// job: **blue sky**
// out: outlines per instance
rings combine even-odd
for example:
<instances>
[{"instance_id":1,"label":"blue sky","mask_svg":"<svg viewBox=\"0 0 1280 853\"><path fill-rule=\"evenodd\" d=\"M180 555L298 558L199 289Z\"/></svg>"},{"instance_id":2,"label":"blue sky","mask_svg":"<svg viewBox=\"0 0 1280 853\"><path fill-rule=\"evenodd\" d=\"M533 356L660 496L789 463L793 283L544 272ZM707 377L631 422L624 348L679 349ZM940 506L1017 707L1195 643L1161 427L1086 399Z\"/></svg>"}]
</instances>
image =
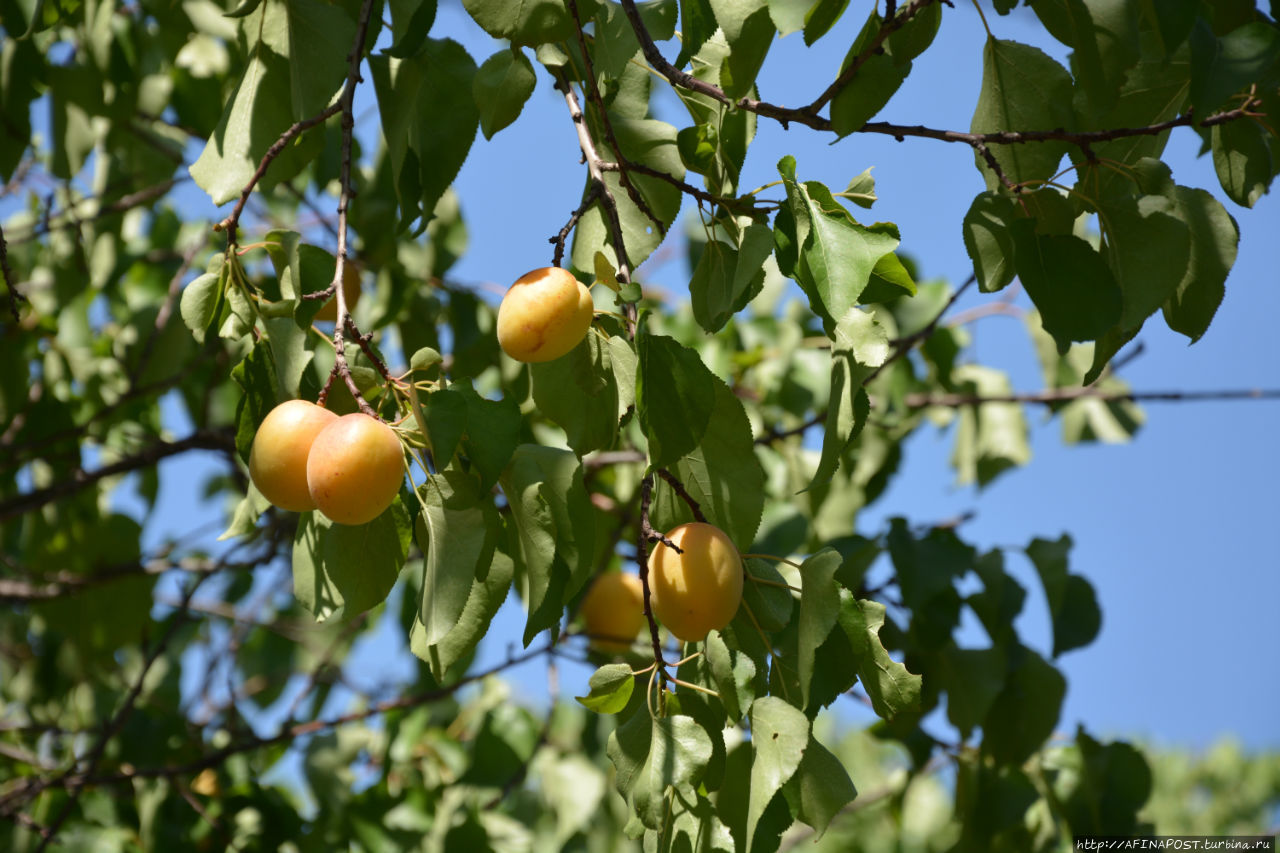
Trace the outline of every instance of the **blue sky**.
<instances>
[{"instance_id":1,"label":"blue sky","mask_svg":"<svg viewBox=\"0 0 1280 853\"><path fill-rule=\"evenodd\" d=\"M961 535L980 548L1024 545L1034 537L1073 536L1072 569L1094 583L1103 611L1103 632L1094 644L1060 659L1070 684L1059 730L1070 733L1081 720L1096 734L1200 747L1228 734L1253 747L1280 747L1280 663L1276 611L1280 595L1280 558L1276 554L1279 402L1148 404L1146 425L1130 445L1064 447L1056 423L1029 409L1034 457L1029 467L1006 474L984 492L954 487L950 434L925 427L910 442L905 466L886 495L860 518L863 532L877 531L891 515L924 522L976 511ZM548 77L540 72L538 87L520 119L488 142L479 137L456 183L470 236L470 250L453 271L459 280L502 287L528 269L551 262L550 237L577 203L584 179L572 123ZM958 223L983 183L967 146L856 136L834 144L809 130L761 121L741 185L749 188L776 179L775 164L784 153L797 156L800 176L839 186L872 165L881 201L864 217L896 222L924 277L962 281L970 270ZM1223 306L1205 339L1190 347L1155 318L1141 336L1145 351L1122 374L1138 391L1280 387L1280 362L1271 343L1280 305L1280 205L1273 194L1248 211L1224 201L1241 226L1241 248ZM946 8L939 43L918 60L911 76L880 119L967 130L980 81L983 29L971 7ZM798 33L775 43L761 77L762 98L792 105L811 100L835 71L861 20L854 10L812 50L806 50ZM161 504L148 527L148 540L191 529L220 509L199 506L195 489L211 462L185 459L163 462ZM1041 379L1022 321L997 316L975 324L978 361L1010 371L1015 389L1035 390ZM363 682L376 683L409 669L400 627L387 622L348 659L348 669ZM1196 157L1200 139L1186 130L1174 134L1165 156L1178 182L1220 193L1209 159ZM1028 563L1012 555L1008 565L1030 593L1019 627L1027 643L1048 652L1049 622L1038 582ZM478 63L500 47L474 25L456 3L442 3L433 34L461 40ZM511 598L482 647L480 665L502 660L518 641L524 618ZM674 228L669 262L641 270L643 279L681 299L687 284L680 228ZM1062 59L1062 47L1046 43L1033 19L987 16L998 37L1032 41ZM515 671L516 696L532 703L546 702L544 667L538 662ZM190 215L220 219L205 196L188 184L179 196ZM570 666L559 677L565 695L584 692L589 669ZM669 96L657 101L659 117L685 118ZM992 298L969 294L959 309ZM965 636L981 645L981 631L973 627ZM377 132L372 116L360 132ZM367 85L359 103L373 104Z\"/></svg>"}]
</instances>

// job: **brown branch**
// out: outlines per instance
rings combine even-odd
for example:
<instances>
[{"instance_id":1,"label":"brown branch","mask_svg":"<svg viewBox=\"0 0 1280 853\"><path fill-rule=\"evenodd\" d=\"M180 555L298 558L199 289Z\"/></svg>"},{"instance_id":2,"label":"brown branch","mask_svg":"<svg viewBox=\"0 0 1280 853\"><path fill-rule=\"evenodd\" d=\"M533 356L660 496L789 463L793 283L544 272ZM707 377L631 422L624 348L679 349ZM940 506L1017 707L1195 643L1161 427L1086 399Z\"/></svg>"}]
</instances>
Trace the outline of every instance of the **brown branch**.
<instances>
[{"instance_id":1,"label":"brown branch","mask_svg":"<svg viewBox=\"0 0 1280 853\"><path fill-rule=\"evenodd\" d=\"M563 71L556 71L556 86L562 93L575 126L580 145L592 181L599 186L600 200L613 240L618 266L616 276L619 281L625 284L631 282L631 271L616 200L604 179L602 164L606 162L599 154L587 127L586 120L570 83ZM634 334L634 307L628 307L628 329Z\"/></svg>"},{"instance_id":2,"label":"brown branch","mask_svg":"<svg viewBox=\"0 0 1280 853\"><path fill-rule=\"evenodd\" d=\"M234 439L228 430L198 430L191 435L175 442L158 442L147 447L135 454L89 472L77 471L70 478L44 488L17 495L0 503L0 522L10 519L87 488L104 478L152 466L162 459L196 449L231 451L235 449Z\"/></svg>"},{"instance_id":3,"label":"brown branch","mask_svg":"<svg viewBox=\"0 0 1280 853\"><path fill-rule=\"evenodd\" d=\"M868 122L855 132L888 134L902 142L908 136L968 144L981 154L980 145L1003 145L1036 142L1063 141L1075 144L1086 152L1090 144L1135 136L1156 135L1176 127L1197 124L1191 111L1173 119L1148 126L1097 131L1069 131L1063 128L1037 131L1002 131L987 133L971 133L930 128L920 125L903 125L886 122ZM665 59L644 24L634 0L619 0L649 64L674 86L704 95L728 106L735 107L778 121L785 129L793 122L821 131L833 130L830 120L811 111L812 104L797 108L788 108L747 97L734 100L718 87L677 68ZM1252 98L1239 107L1212 115L1197 123L1203 128L1251 116Z\"/></svg>"},{"instance_id":4,"label":"brown branch","mask_svg":"<svg viewBox=\"0 0 1280 853\"><path fill-rule=\"evenodd\" d=\"M279 138L267 149L256 170L242 190L240 197L230 214L214 226L214 231L226 230L228 250L237 245L236 240L239 220L245 206L254 188L265 175L271 164L294 138L306 130L327 120L339 111L340 105L334 104L315 116L296 122L283 132Z\"/></svg>"},{"instance_id":5,"label":"brown branch","mask_svg":"<svg viewBox=\"0 0 1280 853\"><path fill-rule=\"evenodd\" d=\"M360 392L351 374L346 356L344 337L347 327L359 338L359 332L350 317L343 286L347 257L348 223L348 208L350 200L355 193L351 177L352 141L354 122L353 104L356 87L361 80L359 71L372 10L372 0L362 0L356 35L348 58L348 74L339 102L342 134L341 151L340 192L338 204L337 245L334 277L331 284L336 302L336 316L333 340L335 351L335 363L318 400L322 406L335 375L341 378L362 412L374 418L379 417Z\"/></svg>"},{"instance_id":6,"label":"brown branch","mask_svg":"<svg viewBox=\"0 0 1280 853\"><path fill-rule=\"evenodd\" d=\"M1026 392L997 395L962 394L934 394L914 393L905 396L904 403L908 408L943 407L952 408L993 403L1051 404L1082 399L1098 399L1106 401L1151 402L1188 402L1254 400L1280 400L1280 389L1233 389L1190 391L1106 391L1093 386L1060 388L1036 392Z\"/></svg>"},{"instance_id":7,"label":"brown branch","mask_svg":"<svg viewBox=\"0 0 1280 853\"><path fill-rule=\"evenodd\" d=\"M8 260L7 245L2 226L0 229L0 272L3 276L7 290L9 310L15 325L20 324L19 303L28 302L27 297L18 290L17 284Z\"/></svg>"},{"instance_id":8,"label":"brown branch","mask_svg":"<svg viewBox=\"0 0 1280 853\"><path fill-rule=\"evenodd\" d=\"M636 562L643 592L643 609L648 624L655 663L660 676L664 681L667 677L658 628L652 607L652 593L649 576L648 544L652 536L665 541L679 552L675 545L652 529L649 520L649 508L653 483L653 474L647 474L641 482L640 534L637 538Z\"/></svg>"}]
</instances>

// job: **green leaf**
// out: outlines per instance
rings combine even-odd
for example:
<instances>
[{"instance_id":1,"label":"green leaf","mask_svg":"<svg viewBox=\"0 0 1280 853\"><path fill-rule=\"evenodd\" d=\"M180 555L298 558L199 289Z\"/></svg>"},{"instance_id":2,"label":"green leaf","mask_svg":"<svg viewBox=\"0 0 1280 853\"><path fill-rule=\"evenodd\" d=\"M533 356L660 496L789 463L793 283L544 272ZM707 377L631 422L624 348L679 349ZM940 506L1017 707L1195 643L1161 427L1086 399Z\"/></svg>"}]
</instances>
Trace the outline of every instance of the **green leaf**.
<instances>
[{"instance_id":1,"label":"green leaf","mask_svg":"<svg viewBox=\"0 0 1280 853\"><path fill-rule=\"evenodd\" d=\"M269 343L265 341L258 341L241 362L232 369L231 377L244 392L236 407L236 446L242 460L247 464L252 443L258 428L269 412L280 401L277 397L278 389Z\"/></svg>"},{"instance_id":2,"label":"green leaf","mask_svg":"<svg viewBox=\"0 0 1280 853\"><path fill-rule=\"evenodd\" d=\"M302 514L295 536L292 563L295 599L321 622L336 618L348 619L381 603L390 592L405 561L411 536L412 523L402 498L398 497L387 510L366 525L351 526L334 523L317 511Z\"/></svg>"},{"instance_id":3,"label":"green leaf","mask_svg":"<svg viewBox=\"0 0 1280 853\"><path fill-rule=\"evenodd\" d=\"M771 18L780 36L785 36L803 29L808 11L815 5L815 0L768 0L768 7Z\"/></svg>"},{"instance_id":4,"label":"green leaf","mask_svg":"<svg viewBox=\"0 0 1280 853\"><path fill-rule=\"evenodd\" d=\"M661 228L635 203L615 172L607 172L604 179L616 201L628 258L632 269L636 269L662 242L663 230L671 228L684 197L677 187L662 179L631 172L628 179L648 208L661 224ZM616 115L617 102L611 124L620 150L628 160L662 172L677 179L683 179L686 172L678 149L676 128L664 122L646 118L632 118ZM584 270L594 269L594 254L602 250L610 264L618 267L613 239L600 202L596 202L585 213L575 229L571 255L573 267ZM600 142L601 157L615 159L610 146Z\"/></svg>"},{"instance_id":5,"label":"green leaf","mask_svg":"<svg viewBox=\"0 0 1280 853\"><path fill-rule=\"evenodd\" d=\"M223 277L220 273L208 272L198 277L183 289L180 305L180 311L183 321L197 342L204 344L207 333L217 316L223 289Z\"/></svg>"},{"instance_id":6,"label":"green leaf","mask_svg":"<svg viewBox=\"0 0 1280 853\"><path fill-rule=\"evenodd\" d=\"M699 53L718 28L714 12L708 0L679 0L679 16L682 38L681 50L674 64L678 67L684 67L691 57Z\"/></svg>"},{"instance_id":7,"label":"green leaf","mask_svg":"<svg viewBox=\"0 0 1280 853\"><path fill-rule=\"evenodd\" d=\"M1052 733L1057 723L1067 683L1060 672L1031 649L1019 645L1008 649L1010 667L1004 687L994 701L983 724L983 750L1001 764L1020 765L1037 751Z\"/></svg>"},{"instance_id":8,"label":"green leaf","mask_svg":"<svg viewBox=\"0 0 1280 853\"><path fill-rule=\"evenodd\" d=\"M1084 577L1069 573L1067 559L1073 542L1065 533L1057 542L1037 538L1032 541L1025 551L1034 564L1043 584L1053 627L1053 656L1056 657L1064 652L1089 645L1098 635L1101 625L1101 617L1093 587Z\"/></svg>"},{"instance_id":9,"label":"green leaf","mask_svg":"<svg viewBox=\"0 0 1280 853\"><path fill-rule=\"evenodd\" d=\"M416 220L421 220L416 234L425 229L436 205L467 157L480 119L471 90L477 67L465 49L455 41L427 39L421 51L409 58L399 59L382 55L368 57L380 109L382 129L394 175L396 195L401 213L399 228L404 229Z\"/></svg>"},{"instance_id":10,"label":"green leaf","mask_svg":"<svg viewBox=\"0 0 1280 853\"><path fill-rule=\"evenodd\" d=\"M782 789L797 819L815 829L814 841L820 839L833 818L856 798L857 790L840 760L811 734L795 773Z\"/></svg>"},{"instance_id":11,"label":"green leaf","mask_svg":"<svg viewBox=\"0 0 1280 853\"><path fill-rule=\"evenodd\" d=\"M985 402L961 407L952 462L956 469L958 484L976 483L983 488L1007 469L1026 465L1032 458L1024 409L1020 404L1008 402ZM1004 372L978 365L966 364L955 368L952 378L960 390L978 398L1010 395L1012 390L1008 376Z\"/></svg>"},{"instance_id":12,"label":"green leaf","mask_svg":"<svg viewBox=\"0 0 1280 853\"><path fill-rule=\"evenodd\" d=\"M1222 204L1206 191L1177 186L1176 196L1180 216L1190 229L1191 241L1187 271L1164 307L1165 320L1170 328L1187 336L1194 342L1200 338L1207 330L1225 294L1225 280L1236 259L1239 236L1238 225Z\"/></svg>"},{"instance_id":13,"label":"green leaf","mask_svg":"<svg viewBox=\"0 0 1280 853\"><path fill-rule=\"evenodd\" d=\"M709 333L717 332L761 290L764 278L764 264L772 250L772 235L769 227L759 224L752 224L743 230L740 247L736 249L716 240L709 241L705 246L689 284L691 302L695 318L701 327Z\"/></svg>"},{"instance_id":14,"label":"green leaf","mask_svg":"<svg viewBox=\"0 0 1280 853\"><path fill-rule=\"evenodd\" d=\"M886 42L879 50L866 58L854 76L832 99L830 109L832 129L840 138L857 131L883 108L905 80L911 69L911 58L894 56L892 43ZM858 56L868 49L880 31L883 20L874 6L870 15L843 60L840 70L842 74ZM806 29L806 41L809 34Z\"/></svg>"},{"instance_id":15,"label":"green leaf","mask_svg":"<svg viewBox=\"0 0 1280 853\"><path fill-rule=\"evenodd\" d=\"M859 224L822 184L812 181L800 183L795 180L795 160L789 156L779 162L778 169L787 187L788 203L775 220L775 243L782 272L795 278L808 297L811 309L822 318L829 336L837 323L857 302L879 260L898 247L899 239L894 226L877 225L869 228Z\"/></svg>"},{"instance_id":16,"label":"green leaf","mask_svg":"<svg viewBox=\"0 0 1280 853\"><path fill-rule=\"evenodd\" d=\"M536 46L548 42L571 40L575 33L574 23L562 0L524 0L514 4L506 0L463 0L463 6L471 16L487 33L495 38L509 40L514 45Z\"/></svg>"},{"instance_id":17,"label":"green leaf","mask_svg":"<svg viewBox=\"0 0 1280 853\"><path fill-rule=\"evenodd\" d=\"M273 358L278 385L277 395L280 400L298 398L303 375L315 353L306 347L308 333L298 328L292 317L269 317L262 322L267 331L267 338Z\"/></svg>"},{"instance_id":18,"label":"green leaf","mask_svg":"<svg viewBox=\"0 0 1280 853\"><path fill-rule=\"evenodd\" d=\"M324 6L314 0L294 0L266 4L243 22L251 47L245 70L202 154L190 168L191 175L219 206L237 197L255 172L263 155L293 122L314 115L324 107L346 73L343 58L350 48L350 35L339 45L329 39L332 28L353 27L339 7L325 5L326 34L322 37L311 31L306 18L311 6ZM265 189L291 177L319 153L322 142L318 130L305 133L276 158L259 188ZM319 39L314 43L303 43L310 38Z\"/></svg>"},{"instance_id":19,"label":"green leaf","mask_svg":"<svg viewBox=\"0 0 1280 853\"><path fill-rule=\"evenodd\" d=\"M835 329L831 354L831 381L821 457L809 489L829 481L836 471L843 454L861 432L870 410L869 399L862 385L875 369L884 364L889 352L888 334L872 314L853 307L843 316Z\"/></svg>"},{"instance_id":20,"label":"green leaf","mask_svg":"<svg viewBox=\"0 0 1280 853\"><path fill-rule=\"evenodd\" d=\"M1210 134L1214 167L1223 190L1231 200L1242 206L1251 208L1268 190L1275 171L1267 130L1251 119L1240 119L1213 126Z\"/></svg>"},{"instance_id":21,"label":"green leaf","mask_svg":"<svg viewBox=\"0 0 1280 853\"><path fill-rule=\"evenodd\" d=\"M1073 125L1070 108L1072 80L1066 69L1037 48L1011 41L988 38L984 51L982 85L970 128L974 134L1009 130L1049 130ZM991 152L1007 177L1015 183L1046 180L1054 174L1068 145L1060 142L1044 142L1031 145L991 145ZM1001 189L1002 184L976 152L975 161L992 191Z\"/></svg>"},{"instance_id":22,"label":"green leaf","mask_svg":"<svg viewBox=\"0 0 1280 853\"><path fill-rule=\"evenodd\" d=\"M636 677L628 664L619 663L602 666L589 678L589 695L574 697L583 705L596 713L616 714L623 710L629 702L636 683Z\"/></svg>"},{"instance_id":23,"label":"green leaf","mask_svg":"<svg viewBox=\"0 0 1280 853\"><path fill-rule=\"evenodd\" d=\"M999 645L984 649L964 649L951 645L942 651L938 668L942 687L947 691L947 718L967 740L977 726L982 725L994 702L1004 686L1008 665L1005 651Z\"/></svg>"},{"instance_id":24,"label":"green leaf","mask_svg":"<svg viewBox=\"0 0 1280 853\"><path fill-rule=\"evenodd\" d=\"M355 36L356 24L341 5L312 0L284 0L287 16L291 100L294 121L316 115L329 105L346 76L348 59Z\"/></svg>"},{"instance_id":25,"label":"green leaf","mask_svg":"<svg viewBox=\"0 0 1280 853\"><path fill-rule=\"evenodd\" d=\"M400 58L411 56L417 52L425 42L436 16L437 8L437 0L387 0L391 16L391 30L392 46L385 51L390 56Z\"/></svg>"},{"instance_id":26,"label":"green leaf","mask_svg":"<svg viewBox=\"0 0 1280 853\"><path fill-rule=\"evenodd\" d=\"M965 247L973 263L979 289L983 292L995 292L1007 286L1014 278L1015 245L1009 229L1018 215L1014 203L1009 197L989 191L976 196L964 218L962 228Z\"/></svg>"},{"instance_id":27,"label":"green leaf","mask_svg":"<svg viewBox=\"0 0 1280 853\"><path fill-rule=\"evenodd\" d=\"M516 448L509 467L502 476L502 489L511 508L511 519L518 537L518 567L523 573L523 593L529 612L524 638L526 646L539 631L557 626L563 614L563 603L581 588L590 575L594 528L591 504L582 480L580 460L571 451L537 445L523 444Z\"/></svg>"},{"instance_id":28,"label":"green leaf","mask_svg":"<svg viewBox=\"0 0 1280 853\"><path fill-rule=\"evenodd\" d=\"M480 114L480 127L486 139L492 138L496 133L516 120L535 87L536 80L532 64L519 48L499 50L484 62L476 73L473 82L473 95Z\"/></svg>"},{"instance_id":29,"label":"green leaf","mask_svg":"<svg viewBox=\"0 0 1280 853\"><path fill-rule=\"evenodd\" d=\"M684 715L654 718L642 711L634 714L609 736L607 754L616 768L615 787L645 826L656 830L662 823L666 790L671 787L688 802L696 798L696 787L712 755L712 744L705 730L691 717Z\"/></svg>"},{"instance_id":30,"label":"green leaf","mask_svg":"<svg viewBox=\"0 0 1280 853\"><path fill-rule=\"evenodd\" d=\"M894 302L904 296L914 296L919 289L906 266L895 252L884 255L876 264L866 287L859 298L859 302L866 304Z\"/></svg>"},{"instance_id":31,"label":"green leaf","mask_svg":"<svg viewBox=\"0 0 1280 853\"><path fill-rule=\"evenodd\" d=\"M652 466L666 467L692 451L702 442L715 406L715 377L694 350L684 347L673 339L644 332L637 336L638 369L636 385L637 413L649 445L649 456ZM671 412L679 412L681 417L672 417Z\"/></svg>"},{"instance_id":32,"label":"green leaf","mask_svg":"<svg viewBox=\"0 0 1280 853\"><path fill-rule=\"evenodd\" d=\"M767 695L754 702L750 709L752 754L749 797L746 821L746 853L750 853L757 827L768 805L775 795L797 770L810 737L809 720L803 712L779 698Z\"/></svg>"},{"instance_id":33,"label":"green leaf","mask_svg":"<svg viewBox=\"0 0 1280 853\"><path fill-rule=\"evenodd\" d=\"M729 55L722 63L720 71L720 86L730 98L743 97L750 92L777 31L770 16L767 0L709 0L709 4L729 46Z\"/></svg>"},{"instance_id":34,"label":"green leaf","mask_svg":"<svg viewBox=\"0 0 1280 853\"><path fill-rule=\"evenodd\" d=\"M1134 3L1112 3L1101 0L1041 0L1032 7L1048 31L1062 43L1074 48L1070 57L1070 64L1086 114L1100 115L1114 106L1126 71L1139 59L1138 14Z\"/></svg>"},{"instance_id":35,"label":"green leaf","mask_svg":"<svg viewBox=\"0 0 1280 853\"><path fill-rule=\"evenodd\" d=\"M518 405L512 399L491 400L483 398L471 388L456 385L452 388L463 398L467 412L467 428L462 440L462 447L479 478L482 492L491 489L511 459L519 440L521 421ZM432 416L429 408L428 417L430 423Z\"/></svg>"},{"instance_id":36,"label":"green leaf","mask_svg":"<svg viewBox=\"0 0 1280 853\"><path fill-rule=\"evenodd\" d=\"M423 553L423 579L418 617L423 629L421 642L428 646L439 643L455 625L467 602L476 579L483 579L492 562L500 529L500 520L496 509L478 488L474 479L457 470L447 470L429 477L419 491L423 506L418 525L418 544Z\"/></svg>"},{"instance_id":37,"label":"green leaf","mask_svg":"<svg viewBox=\"0 0 1280 853\"><path fill-rule=\"evenodd\" d=\"M1183 44L1189 36L1198 14L1198 0L1139 0L1140 9L1158 35L1163 56L1167 57Z\"/></svg>"},{"instance_id":38,"label":"green leaf","mask_svg":"<svg viewBox=\"0 0 1280 853\"><path fill-rule=\"evenodd\" d=\"M1072 236L1037 234L1034 221L1023 219L1013 223L1011 230L1014 239L1016 268L1020 279L1040 313L1044 327L1056 340L1061 351L1073 341L1095 340L1120 321L1123 305L1121 290L1105 261L1085 240Z\"/></svg>"},{"instance_id":39,"label":"green leaf","mask_svg":"<svg viewBox=\"0 0 1280 853\"><path fill-rule=\"evenodd\" d=\"M594 68L597 74L610 78L621 78L627 70L627 66L640 50L640 44L622 7L611 0L599 4L595 15ZM671 38L674 33L677 15L677 6L675 0L648 0L635 4L647 31L654 41L660 43Z\"/></svg>"},{"instance_id":40,"label":"green leaf","mask_svg":"<svg viewBox=\"0 0 1280 853\"><path fill-rule=\"evenodd\" d=\"M473 580L466 604L453 627L434 645L425 644L425 628L416 614L410 636L410 650L418 657L428 663L435 678L441 682L449 669L468 655L485 635L495 615L507 596L511 585L514 568L511 558L500 552L495 552L487 573L484 577Z\"/></svg>"},{"instance_id":41,"label":"green leaf","mask_svg":"<svg viewBox=\"0 0 1280 853\"><path fill-rule=\"evenodd\" d=\"M674 473L701 507L709 521L727 533L733 541L744 547L754 540L763 513L765 486L765 475L756 456L750 424L741 401L723 381L713 376L712 411L699 445L675 463ZM682 515L665 529L693 518ZM680 512L685 511L683 501L679 501Z\"/></svg>"},{"instance_id":42,"label":"green leaf","mask_svg":"<svg viewBox=\"0 0 1280 853\"><path fill-rule=\"evenodd\" d=\"M790 622L794 604L793 596L784 578L770 561L754 558L744 560L744 569L747 575L743 593L743 600L757 624L766 632L780 631Z\"/></svg>"},{"instance_id":43,"label":"green leaf","mask_svg":"<svg viewBox=\"0 0 1280 853\"><path fill-rule=\"evenodd\" d=\"M747 712L755 696L754 684L757 673L755 665L749 656L742 652L728 647L719 631L711 631L704 642L704 653L716 690L719 694L728 720L733 723L740 721Z\"/></svg>"},{"instance_id":44,"label":"green leaf","mask_svg":"<svg viewBox=\"0 0 1280 853\"><path fill-rule=\"evenodd\" d=\"M899 714L919 710L922 677L908 671L904 665L891 660L880 637L880 630L885 620L885 607L876 601L856 600L846 593L841 598L838 620L850 643L854 657L853 664L876 713L884 719L891 719Z\"/></svg>"},{"instance_id":45,"label":"green leaf","mask_svg":"<svg viewBox=\"0 0 1280 853\"><path fill-rule=\"evenodd\" d=\"M1231 96L1275 71L1280 58L1280 32L1271 22L1257 21L1243 25L1220 37L1216 37L1204 19L1199 18L1191 31L1191 100L1197 115L1207 117L1221 106Z\"/></svg>"},{"instance_id":46,"label":"green leaf","mask_svg":"<svg viewBox=\"0 0 1280 853\"><path fill-rule=\"evenodd\" d=\"M1176 206L1170 199L1157 195L1144 195L1136 199L1128 198L1105 204L1099 211L1104 226L1110 266L1121 289L1123 300L1121 327L1133 330L1173 295L1186 272L1190 249L1189 229L1176 215Z\"/></svg>"},{"instance_id":47,"label":"green leaf","mask_svg":"<svg viewBox=\"0 0 1280 853\"><path fill-rule=\"evenodd\" d=\"M588 334L578 346L565 356L551 361L531 364L530 371L534 400L540 412L563 429L569 446L580 455L612 445L617 434L619 415L619 389L612 362L612 347L597 334Z\"/></svg>"},{"instance_id":48,"label":"green leaf","mask_svg":"<svg viewBox=\"0 0 1280 853\"><path fill-rule=\"evenodd\" d=\"M828 32L844 12L848 5L848 0L817 0L808 11L805 18L804 39L807 46L811 45Z\"/></svg>"},{"instance_id":49,"label":"green leaf","mask_svg":"<svg viewBox=\"0 0 1280 853\"><path fill-rule=\"evenodd\" d=\"M837 622L840 610L839 588L834 579L835 574L844 560L834 549L825 548L804 561L799 570L802 582L798 621L798 675L801 691L801 707L810 706L810 689L814 674L815 654Z\"/></svg>"},{"instance_id":50,"label":"green leaf","mask_svg":"<svg viewBox=\"0 0 1280 853\"><path fill-rule=\"evenodd\" d=\"M442 389L428 394L423 398L421 407L423 427L433 452L435 464L442 467L447 466L454 455L466 431L468 408L466 398L458 391L451 389Z\"/></svg>"},{"instance_id":51,"label":"green leaf","mask_svg":"<svg viewBox=\"0 0 1280 853\"><path fill-rule=\"evenodd\" d=\"M865 209L870 209L877 199L875 188L875 180L871 173L874 167L869 167L851 180L845 190L835 194L837 197L844 198Z\"/></svg>"},{"instance_id":52,"label":"green leaf","mask_svg":"<svg viewBox=\"0 0 1280 853\"><path fill-rule=\"evenodd\" d=\"M1053 776L1055 800L1075 834L1131 836L1143 831L1137 817L1153 791L1153 773L1141 752L1125 742L1100 743L1088 735L1081 726L1077 732L1075 748L1058 751L1046 762Z\"/></svg>"}]
</instances>

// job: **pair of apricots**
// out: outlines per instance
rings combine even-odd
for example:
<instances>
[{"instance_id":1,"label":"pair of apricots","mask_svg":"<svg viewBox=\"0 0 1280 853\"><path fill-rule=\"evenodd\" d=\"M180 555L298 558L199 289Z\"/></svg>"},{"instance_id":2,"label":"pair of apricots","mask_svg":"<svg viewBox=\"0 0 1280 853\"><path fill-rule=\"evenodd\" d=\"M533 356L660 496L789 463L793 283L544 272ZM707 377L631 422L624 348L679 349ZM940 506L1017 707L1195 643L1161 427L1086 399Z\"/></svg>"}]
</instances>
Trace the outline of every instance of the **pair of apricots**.
<instances>
[{"instance_id":1,"label":"pair of apricots","mask_svg":"<svg viewBox=\"0 0 1280 853\"><path fill-rule=\"evenodd\" d=\"M283 509L300 512L317 509L334 522L356 526L373 520L392 503L404 479L403 449L392 427L362 412L341 416L306 400L289 400L272 409L256 432L249 465L252 480L269 502ZM666 534L682 553L658 543L649 557L649 572L654 615L677 637L686 641L701 641L710 630L724 627L735 615L742 595L743 569L739 553L724 532L706 523L687 523ZM544 362L559 358L575 348L587 334L595 312L589 290L566 270L552 267L533 270L515 281L499 306L496 331L500 346L510 357L523 362ZM613 571L596 579L581 605L587 631L600 651L619 653L626 650L645 623L641 582L635 575ZM359 298L357 273L344 277L344 294L349 307ZM337 319L326 315L327 304L316 319Z\"/></svg>"}]
</instances>

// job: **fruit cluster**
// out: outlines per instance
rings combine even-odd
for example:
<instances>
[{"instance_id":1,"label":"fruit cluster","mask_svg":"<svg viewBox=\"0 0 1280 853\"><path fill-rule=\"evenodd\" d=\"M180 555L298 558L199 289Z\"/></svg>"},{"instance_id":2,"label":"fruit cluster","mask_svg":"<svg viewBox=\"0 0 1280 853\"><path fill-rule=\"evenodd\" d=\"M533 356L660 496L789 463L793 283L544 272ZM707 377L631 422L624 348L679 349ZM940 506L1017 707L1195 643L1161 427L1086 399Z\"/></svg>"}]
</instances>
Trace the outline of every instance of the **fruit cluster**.
<instances>
[{"instance_id":1,"label":"fruit cluster","mask_svg":"<svg viewBox=\"0 0 1280 853\"><path fill-rule=\"evenodd\" d=\"M365 524L378 516L393 502L404 478L403 449L393 429L375 418L361 412L340 416L320 406L304 400L288 400L270 411L258 429L251 452L249 467L254 486L275 506L297 512L317 509L334 522L350 525Z\"/></svg>"}]
</instances>

